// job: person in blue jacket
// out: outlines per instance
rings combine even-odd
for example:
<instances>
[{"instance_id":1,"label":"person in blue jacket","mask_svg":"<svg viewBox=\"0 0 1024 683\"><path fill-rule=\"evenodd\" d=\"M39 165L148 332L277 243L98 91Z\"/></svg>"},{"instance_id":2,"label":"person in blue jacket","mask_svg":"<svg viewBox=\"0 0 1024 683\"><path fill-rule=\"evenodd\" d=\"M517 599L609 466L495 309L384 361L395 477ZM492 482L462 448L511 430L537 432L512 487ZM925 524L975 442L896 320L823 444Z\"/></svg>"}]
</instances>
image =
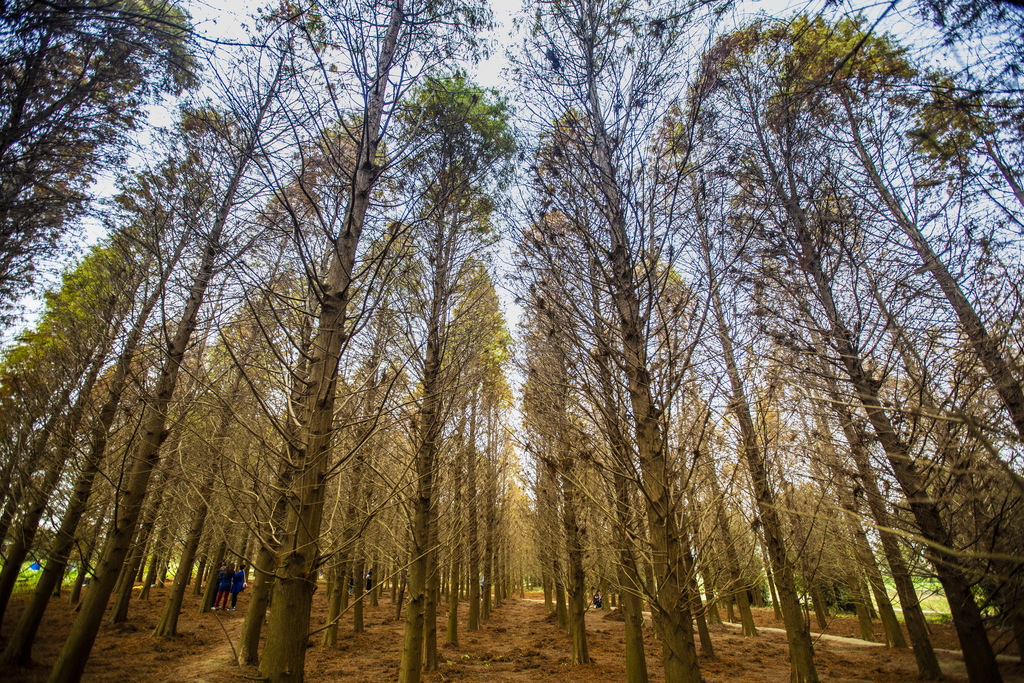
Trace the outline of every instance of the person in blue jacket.
<instances>
[{"instance_id":1,"label":"person in blue jacket","mask_svg":"<svg viewBox=\"0 0 1024 683\"><path fill-rule=\"evenodd\" d=\"M234 573L233 564L227 564L222 566L218 574L218 589L212 609L215 610L219 609L223 610L227 609L227 603L229 592L230 594Z\"/></svg>"},{"instance_id":2,"label":"person in blue jacket","mask_svg":"<svg viewBox=\"0 0 1024 683\"><path fill-rule=\"evenodd\" d=\"M234 573L232 580L230 591L231 591L231 605L228 609L233 612L236 608L238 595L246 586L245 565L244 563L239 566L238 571Z\"/></svg>"}]
</instances>

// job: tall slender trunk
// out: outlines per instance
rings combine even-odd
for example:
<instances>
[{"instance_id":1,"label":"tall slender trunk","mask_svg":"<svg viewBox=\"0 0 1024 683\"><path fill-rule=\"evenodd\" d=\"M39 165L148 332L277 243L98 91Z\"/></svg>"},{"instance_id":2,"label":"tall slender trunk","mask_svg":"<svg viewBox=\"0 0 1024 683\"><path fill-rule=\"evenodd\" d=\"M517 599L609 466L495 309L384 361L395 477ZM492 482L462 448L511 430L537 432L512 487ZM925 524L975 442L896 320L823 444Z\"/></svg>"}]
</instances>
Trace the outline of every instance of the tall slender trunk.
<instances>
[{"instance_id":1,"label":"tall slender trunk","mask_svg":"<svg viewBox=\"0 0 1024 683\"><path fill-rule=\"evenodd\" d=\"M328 610L326 626L323 632L322 643L323 647L337 647L339 623L342 612L342 594L347 595L348 587L346 578L348 574L344 569L348 565L343 561L339 567L334 569L328 583L327 595L328 599Z\"/></svg>"},{"instance_id":2,"label":"tall slender trunk","mask_svg":"<svg viewBox=\"0 0 1024 683\"><path fill-rule=\"evenodd\" d=\"M972 349L982 364L1020 436L1024 439L1024 389L1015 375L1011 364L1003 354L996 339L991 336L980 316L961 289L960 285L934 251L919 229L915 221L910 218L886 184L867 149L860 131L860 125L849 98L842 97L851 134L865 171L885 205L920 257L924 266L932 275L956 315Z\"/></svg>"},{"instance_id":3,"label":"tall slender trunk","mask_svg":"<svg viewBox=\"0 0 1024 683\"><path fill-rule=\"evenodd\" d=\"M198 315L214 272L215 262L222 247L221 238L234 204L245 171L254 155L264 119L276 90L276 81L258 110L253 127L237 160L204 246L204 251L186 300L183 312L168 343L157 383L145 406L142 419L144 433L135 452L127 487L113 527L108 535L96 582L91 586L49 679L50 683L77 683L81 676L98 631L105 607L129 550L152 473L160 461L160 448L167 436L167 412L173 396L182 362L198 320Z\"/></svg>"},{"instance_id":4,"label":"tall slender trunk","mask_svg":"<svg viewBox=\"0 0 1024 683\"><path fill-rule=\"evenodd\" d=\"M969 678L973 681L1002 681L990 642L987 637L980 611L971 590L971 584L961 570L950 532L942 521L938 506L928 492L916 461L907 445L895 430L878 394L877 385L866 369L851 332L841 318L832 294L830 281L824 275L816 249L804 221L799 219L796 224L802 250L801 266L813 279L818 297L828 316L828 333L836 346L841 361L890 464L894 475L905 495L918 528L927 543L925 553L933 565L944 589L964 656Z\"/></svg>"},{"instance_id":5,"label":"tall slender trunk","mask_svg":"<svg viewBox=\"0 0 1024 683\"><path fill-rule=\"evenodd\" d=\"M583 559L585 543L585 529L581 526L580 513L580 496L576 483L573 479L574 471L571 461L574 456L570 454L563 460L559 468L563 499L562 512L566 543L568 590L568 623L572 646L571 664L577 665L590 663L585 620L587 597Z\"/></svg>"},{"instance_id":6,"label":"tall slender trunk","mask_svg":"<svg viewBox=\"0 0 1024 683\"><path fill-rule=\"evenodd\" d=\"M753 618L748 593L749 587L743 579L734 541L725 509L724 500L716 471L712 471L708 477L715 503L715 511L718 527L724 548L727 570L730 576L729 593L736 601L741 623L741 632L743 636L757 637L758 633Z\"/></svg>"},{"instance_id":7,"label":"tall slender trunk","mask_svg":"<svg viewBox=\"0 0 1024 683\"><path fill-rule=\"evenodd\" d=\"M15 527L14 538L5 553L3 567L0 571L0 620L4 616L12 592L15 586L24 561L32 547L42 516L67 462L67 458L71 455L69 446L62 459L54 458L45 469L42 480L32 486L28 481L20 494L28 499L27 508L20 521ZM50 437L54 432L59 421L63 416L61 410L55 410L43 426L31 449L32 453L33 470L36 462L46 462ZM20 506L15 496L11 495L12 511ZM70 388L64 394L63 399L69 398ZM86 400L80 393L77 403ZM73 437L68 435L69 444Z\"/></svg>"},{"instance_id":8,"label":"tall slender trunk","mask_svg":"<svg viewBox=\"0 0 1024 683\"><path fill-rule=\"evenodd\" d=\"M477 494L477 470L479 455L476 446L477 422L476 402L475 396L471 405L470 422L470 435L468 443L466 475L465 483L468 502L468 525L467 532L468 562L468 601L467 630L475 631L480 629L480 554L479 535L479 498Z\"/></svg>"},{"instance_id":9,"label":"tall slender trunk","mask_svg":"<svg viewBox=\"0 0 1024 683\"><path fill-rule=\"evenodd\" d=\"M731 408L740 426L741 455L747 466L752 481L759 522L764 536L771 563L771 572L778 594L778 601L786 628L791 664L791 680L795 683L813 683L818 680L809 630L801 614L794 577L795 571L787 549L781 521L778 515L777 497L768 480L768 469L763 457L743 384L735 358L733 344L711 265L709 245L705 242L704 254L708 273L712 278L711 297L724 359L732 390Z\"/></svg>"},{"instance_id":10,"label":"tall slender trunk","mask_svg":"<svg viewBox=\"0 0 1024 683\"><path fill-rule=\"evenodd\" d=\"M153 632L152 636L177 636L176 628L187 584L191 575L194 561L209 510L209 502L212 495L217 469L211 464L207 465L198 492L200 502L193 515L192 522L186 536L185 543L171 589L160 618ZM236 370L227 402L223 405L216 430L211 442L212 446L210 456L206 461L212 463L220 462L232 421L234 407L240 400L242 373Z\"/></svg>"},{"instance_id":11,"label":"tall slender trunk","mask_svg":"<svg viewBox=\"0 0 1024 683\"><path fill-rule=\"evenodd\" d=\"M103 506L94 523L83 547L79 546L78 574L69 596L69 602L76 610L81 597L81 591L89 571L93 554L100 543L100 536L105 524L106 514L110 504L108 500ZM30 648L34 638L34 632L31 637L25 636ZM39 615L40 622L42 617L42 611ZM28 655L26 653L26 664ZM45 605L41 608L45 610Z\"/></svg>"},{"instance_id":12,"label":"tall slender trunk","mask_svg":"<svg viewBox=\"0 0 1024 683\"><path fill-rule=\"evenodd\" d=\"M106 452L107 440L126 386L130 367L150 316L160 298L163 288L180 259L188 240L183 237L177 244L158 281L140 308L115 365L108 378L106 396L90 429L90 438L88 451L67 504L42 574L30 604L22 614L13 635L0 659L0 664L27 664L31 658L31 647L48 605L50 595L66 570L68 560L75 543L75 532L88 506L96 476L99 472ZM74 605L78 601L87 560L79 563L79 574L70 599Z\"/></svg>"},{"instance_id":13,"label":"tall slender trunk","mask_svg":"<svg viewBox=\"0 0 1024 683\"><path fill-rule=\"evenodd\" d=\"M293 473L289 460L282 460L278 465L274 485L268 490L274 501L268 516L260 522L256 537L257 549L252 568L249 602L239 638L238 660L241 665L252 665L258 662L260 638L274 583L277 564L277 555L280 545L277 533L283 526L289 500L287 493ZM308 379L308 362L311 340L311 325L302 325L298 333L300 363L292 372L290 380L289 413L299 411ZM291 418L286 423L285 441L295 439L297 427ZM343 594L347 598L347 585Z\"/></svg>"},{"instance_id":14,"label":"tall slender trunk","mask_svg":"<svg viewBox=\"0 0 1024 683\"><path fill-rule=\"evenodd\" d=\"M643 625L642 602L643 587L633 551L633 542L627 530L633 528L632 518L633 514L630 503L626 477L618 471L613 473L615 493L616 531L618 550L617 576L621 598L621 606L625 620L626 679L627 683L647 683L648 675L643 637Z\"/></svg>"},{"instance_id":15,"label":"tall slender trunk","mask_svg":"<svg viewBox=\"0 0 1024 683\"><path fill-rule=\"evenodd\" d=\"M166 553L164 549L167 544L167 537L170 532L170 524L163 524L160 528L150 552L150 558L145 572L144 573L141 592L140 590L139 600L149 600L151 587L157 583L157 579L160 565L165 561Z\"/></svg>"},{"instance_id":16,"label":"tall slender trunk","mask_svg":"<svg viewBox=\"0 0 1024 683\"><path fill-rule=\"evenodd\" d=\"M826 374L831 406L836 412L842 429L850 447L850 452L865 492L865 499L879 532L879 537L897 592L913 650L919 676L926 680L938 680L942 674L930 638L923 612L909 569L904 558L898 539L891 530L895 528L886 500L882 495L874 469L870 462L866 446L869 438L842 400L833 379Z\"/></svg>"},{"instance_id":17,"label":"tall slender trunk","mask_svg":"<svg viewBox=\"0 0 1024 683\"><path fill-rule=\"evenodd\" d=\"M412 560L409 573L409 599L399 677L400 683L415 683L420 680L421 670L434 671L437 667L436 623L437 559L437 541L435 489L437 462L444 419L441 391L445 388L442 375L443 351L447 336L449 308L452 292L449 275L454 265L450 258L452 246L449 241L456 238L448 226L439 228L430 253L430 280L427 284L431 297L427 313L424 363L420 380L423 393L416 420L417 442L413 471L416 477L413 500L412 541Z\"/></svg>"},{"instance_id":18,"label":"tall slender trunk","mask_svg":"<svg viewBox=\"0 0 1024 683\"><path fill-rule=\"evenodd\" d=\"M455 475L453 479L454 492L452 505L455 527L452 531L454 538L452 545L452 553L448 599L448 614L446 642L456 647L459 645L458 631L459 601L459 589L462 570L462 555L464 546L462 541L463 497L463 480L468 458L468 446L465 442L463 437L466 419L466 415L463 411L458 431L459 437L458 441L459 445L455 462Z\"/></svg>"},{"instance_id":19,"label":"tall slender trunk","mask_svg":"<svg viewBox=\"0 0 1024 683\"><path fill-rule=\"evenodd\" d=\"M345 325L350 300L353 295L352 278L357 252L373 190L379 177L378 152L384 107L400 35L406 19L403 0L397 0L393 4L365 105L359 137L350 194L341 232L332 245L327 276L321 292L318 328L312 347L308 391L301 414L301 432L290 448L294 471L291 481L283 538L273 592L273 605L260 672L271 683L296 683L303 681L305 655L313 593L315 589L324 496L324 474L329 466L338 370L342 348L350 332Z\"/></svg>"},{"instance_id":20,"label":"tall slender trunk","mask_svg":"<svg viewBox=\"0 0 1024 683\"><path fill-rule=\"evenodd\" d=\"M213 561L208 563L206 571L204 587L201 598L199 608L199 613L207 613L211 610L219 588L219 569L224 562L226 557L227 543L225 539L219 541L216 550L212 556Z\"/></svg>"},{"instance_id":21,"label":"tall slender trunk","mask_svg":"<svg viewBox=\"0 0 1024 683\"><path fill-rule=\"evenodd\" d=\"M157 636L177 636L177 624L187 584L191 576L194 561L209 509L209 498L212 493L215 475L215 470L208 466L199 490L200 502L194 513L180 558L178 568L166 603L152 635Z\"/></svg>"},{"instance_id":22,"label":"tall slender trunk","mask_svg":"<svg viewBox=\"0 0 1024 683\"><path fill-rule=\"evenodd\" d=\"M164 492L162 487L158 485L156 496L144 514L138 535L139 539L135 544L122 570L116 592L116 598L108 619L108 624L119 624L127 622L129 606L132 595L137 572L142 566L146 548L164 499ZM169 477L165 471L161 477L161 484Z\"/></svg>"}]
</instances>

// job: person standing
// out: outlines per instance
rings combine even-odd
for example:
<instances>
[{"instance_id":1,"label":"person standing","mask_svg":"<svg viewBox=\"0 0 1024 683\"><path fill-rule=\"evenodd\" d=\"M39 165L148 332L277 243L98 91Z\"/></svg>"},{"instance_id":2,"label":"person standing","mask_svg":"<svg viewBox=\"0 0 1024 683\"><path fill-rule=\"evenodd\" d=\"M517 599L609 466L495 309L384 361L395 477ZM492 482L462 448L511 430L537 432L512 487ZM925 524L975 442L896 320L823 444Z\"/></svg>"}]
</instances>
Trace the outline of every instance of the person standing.
<instances>
[{"instance_id":1,"label":"person standing","mask_svg":"<svg viewBox=\"0 0 1024 683\"><path fill-rule=\"evenodd\" d=\"M238 571L233 574L230 590L231 594L231 605L228 609L233 612L236 608L238 595L246 586L245 565L243 562L239 567Z\"/></svg>"},{"instance_id":2,"label":"person standing","mask_svg":"<svg viewBox=\"0 0 1024 683\"><path fill-rule=\"evenodd\" d=\"M227 564L222 566L218 574L218 589L212 610L222 609L223 610L227 609L227 602L229 593L230 593L234 575L233 564Z\"/></svg>"}]
</instances>

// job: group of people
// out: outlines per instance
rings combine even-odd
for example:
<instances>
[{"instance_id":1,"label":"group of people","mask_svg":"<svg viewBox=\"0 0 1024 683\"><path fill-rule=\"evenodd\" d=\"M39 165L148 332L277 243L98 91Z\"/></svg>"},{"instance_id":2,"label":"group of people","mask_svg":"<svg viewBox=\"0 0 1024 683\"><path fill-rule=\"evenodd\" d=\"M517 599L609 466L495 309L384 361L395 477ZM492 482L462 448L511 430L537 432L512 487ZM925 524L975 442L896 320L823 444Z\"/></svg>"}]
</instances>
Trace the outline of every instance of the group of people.
<instances>
[{"instance_id":1,"label":"group of people","mask_svg":"<svg viewBox=\"0 0 1024 683\"><path fill-rule=\"evenodd\" d=\"M240 564L236 572L233 563L227 563L220 566L217 578L217 589L211 609L232 611L236 609L238 594L246 587L245 564ZM230 608L228 604L228 596L230 596Z\"/></svg>"}]
</instances>

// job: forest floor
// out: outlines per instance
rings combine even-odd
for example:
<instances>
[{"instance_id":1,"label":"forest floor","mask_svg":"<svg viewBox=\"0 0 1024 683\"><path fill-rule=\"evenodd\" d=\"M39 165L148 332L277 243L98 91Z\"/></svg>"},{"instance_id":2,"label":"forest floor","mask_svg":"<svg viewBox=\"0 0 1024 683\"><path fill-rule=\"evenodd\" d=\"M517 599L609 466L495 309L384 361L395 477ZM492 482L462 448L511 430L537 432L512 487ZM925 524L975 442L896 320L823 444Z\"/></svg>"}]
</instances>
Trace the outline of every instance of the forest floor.
<instances>
[{"instance_id":1,"label":"forest floor","mask_svg":"<svg viewBox=\"0 0 1024 683\"><path fill-rule=\"evenodd\" d=\"M611 610L589 610L586 617L592 665L570 666L570 640L546 613L539 594L527 594L526 599L510 599L494 610L479 632L464 631L465 607L463 603L459 646L440 645L438 671L423 678L432 683L455 681L551 683L625 681L624 625ZM127 625L102 627L83 679L87 681L126 681L236 683L254 680L256 669L241 670L234 663L233 651L244 617L248 596L243 592L236 612L198 613L198 598L189 593L179 624L179 637L154 639L150 635L166 599L167 590L154 588L148 601L133 601ZM338 648L322 648L319 634L311 637L306 662L306 680L376 683L396 681L404 626L385 594L378 607L366 605L364 633L351 633L351 617L342 622ZM762 632L758 638L742 638L733 624L711 626L716 659L700 656L701 673L709 683L729 681L742 683L788 681L789 669L785 635L770 609L756 609L755 619ZM916 678L911 650L895 650L857 640L859 626L853 617L833 617L824 636L815 638L817 671L824 681L904 681ZM26 669L0 671L0 680L21 683L44 681L75 616L66 602L53 601L33 652L37 663ZM946 625L931 625L934 643L947 681L965 681L966 677L953 628ZM648 620L645 637L651 681L662 681L658 640ZM1000 659L1005 681L1024 681L1024 671L1011 645ZM14 595L2 633L9 634L28 594ZM314 595L313 625L322 624L327 610L323 587ZM442 603L438 620L440 641L446 625L445 607ZM881 625L876 623L876 637L881 638Z\"/></svg>"}]
</instances>

